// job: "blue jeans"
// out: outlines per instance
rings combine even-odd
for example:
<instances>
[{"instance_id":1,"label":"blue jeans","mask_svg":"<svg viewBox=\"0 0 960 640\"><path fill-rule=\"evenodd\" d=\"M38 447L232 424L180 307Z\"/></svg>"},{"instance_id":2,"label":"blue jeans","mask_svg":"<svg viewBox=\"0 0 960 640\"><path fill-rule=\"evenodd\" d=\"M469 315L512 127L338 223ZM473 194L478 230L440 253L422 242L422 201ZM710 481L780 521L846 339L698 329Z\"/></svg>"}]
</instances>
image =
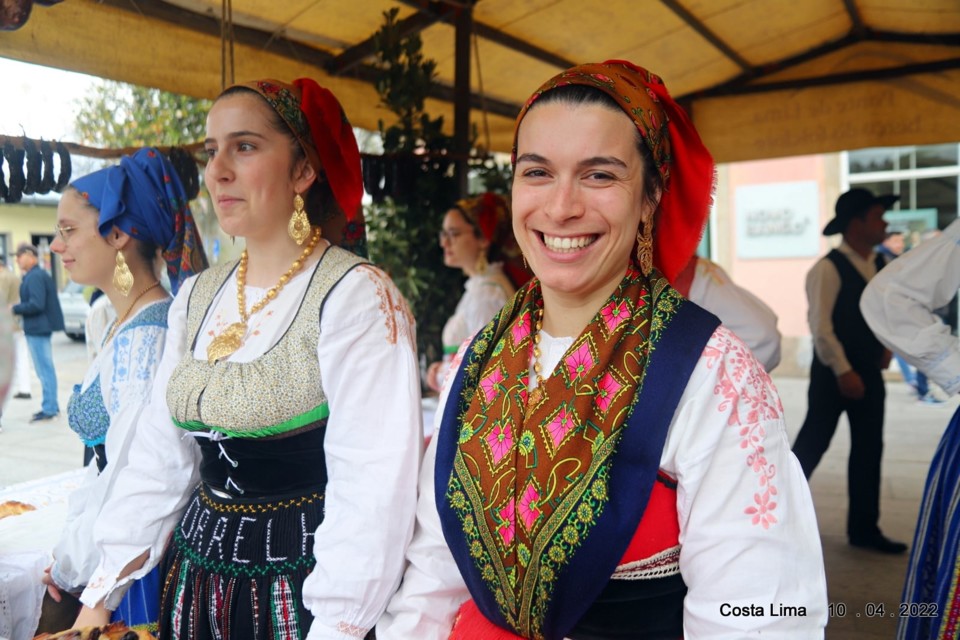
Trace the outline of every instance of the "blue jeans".
<instances>
[{"instance_id":1,"label":"blue jeans","mask_svg":"<svg viewBox=\"0 0 960 640\"><path fill-rule=\"evenodd\" d=\"M43 413L51 415L59 413L59 407L57 395L57 382L54 364L52 356L51 335L26 335L27 345L37 374L41 382L43 395L41 409Z\"/></svg>"}]
</instances>

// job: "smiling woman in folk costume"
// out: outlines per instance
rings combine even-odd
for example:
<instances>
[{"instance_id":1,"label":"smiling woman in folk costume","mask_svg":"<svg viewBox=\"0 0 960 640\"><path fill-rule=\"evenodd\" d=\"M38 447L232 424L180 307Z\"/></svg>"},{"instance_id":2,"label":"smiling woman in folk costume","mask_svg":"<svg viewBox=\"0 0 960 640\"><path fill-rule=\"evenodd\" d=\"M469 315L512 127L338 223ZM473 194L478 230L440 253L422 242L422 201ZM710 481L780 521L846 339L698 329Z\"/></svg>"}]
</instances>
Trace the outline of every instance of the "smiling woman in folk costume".
<instances>
[{"instance_id":1,"label":"smiling woman in folk costume","mask_svg":"<svg viewBox=\"0 0 960 640\"><path fill-rule=\"evenodd\" d=\"M692 256L709 211L714 165L689 120L656 76L626 61L575 66L538 89L517 118L513 200L514 232L535 277L467 347L440 400L445 409L422 471L418 524L402 586L377 629L378 640L462 638L630 639L740 637L770 633L779 637L821 637L826 618L825 580L815 516L807 484L786 440L781 404L767 375L743 343L710 314L681 297L669 283Z\"/></svg>"},{"instance_id":2,"label":"smiling woman in folk costume","mask_svg":"<svg viewBox=\"0 0 960 640\"><path fill-rule=\"evenodd\" d=\"M77 623L101 622L99 609L114 607L127 583L160 562L163 582L160 638L363 638L375 624L401 577L404 551L413 529L421 435L418 374L413 320L399 292L382 272L325 239L329 232L354 245L362 239L360 158L352 130L335 96L310 79L288 84L267 80L231 87L218 98L208 115L206 180L222 230L247 242L240 261L214 267L186 283L172 304L167 345L156 380L149 416L138 437L120 493L97 522L103 560L81 599L88 606Z\"/></svg>"},{"instance_id":3,"label":"smiling woman in folk costume","mask_svg":"<svg viewBox=\"0 0 960 640\"><path fill-rule=\"evenodd\" d=\"M71 494L64 530L53 552L54 561L43 580L48 585L39 632L57 632L71 625L81 606L74 595L83 591L100 559L92 531L105 503L113 497L119 472L128 464L131 445L137 434L163 350L171 297L160 285L160 264L164 263L173 294L182 282L207 265L185 190L170 161L157 150L148 147L121 159L120 163L77 179L65 191L57 209L57 235L51 246L75 282L101 289L119 317L111 324L82 384L76 386L68 406L68 424L95 454L95 464L89 465L83 484ZM136 583L113 616L132 625L155 625L158 617L159 588L157 571Z\"/></svg>"}]
</instances>

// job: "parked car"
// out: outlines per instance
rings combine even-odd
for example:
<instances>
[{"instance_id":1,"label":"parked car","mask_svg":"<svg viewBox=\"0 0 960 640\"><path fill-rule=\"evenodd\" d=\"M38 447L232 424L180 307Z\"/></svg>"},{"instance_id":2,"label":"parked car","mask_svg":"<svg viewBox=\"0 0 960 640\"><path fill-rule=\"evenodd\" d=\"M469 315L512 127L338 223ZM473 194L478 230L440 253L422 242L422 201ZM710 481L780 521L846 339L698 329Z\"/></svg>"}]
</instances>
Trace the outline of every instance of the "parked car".
<instances>
[{"instance_id":1,"label":"parked car","mask_svg":"<svg viewBox=\"0 0 960 640\"><path fill-rule=\"evenodd\" d=\"M69 280L65 287L59 294L59 301L63 312L66 335L77 342L85 340L85 326L90 307L84 294L84 286Z\"/></svg>"}]
</instances>

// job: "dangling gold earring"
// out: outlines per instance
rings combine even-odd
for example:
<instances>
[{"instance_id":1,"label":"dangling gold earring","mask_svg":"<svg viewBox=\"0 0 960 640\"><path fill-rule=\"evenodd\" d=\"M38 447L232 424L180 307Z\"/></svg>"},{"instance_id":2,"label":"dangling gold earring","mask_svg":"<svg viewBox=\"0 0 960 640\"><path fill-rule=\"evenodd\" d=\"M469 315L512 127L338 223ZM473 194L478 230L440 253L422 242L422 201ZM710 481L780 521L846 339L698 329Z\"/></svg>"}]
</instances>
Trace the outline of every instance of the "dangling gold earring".
<instances>
[{"instance_id":1,"label":"dangling gold earring","mask_svg":"<svg viewBox=\"0 0 960 640\"><path fill-rule=\"evenodd\" d=\"M480 252L476 260L475 267L475 271L479 274L483 274L487 271L489 264L485 252Z\"/></svg>"},{"instance_id":2,"label":"dangling gold earring","mask_svg":"<svg viewBox=\"0 0 960 640\"><path fill-rule=\"evenodd\" d=\"M302 245L310 235L311 227L309 220L304 209L304 201L301 195L297 193L294 199L294 210L290 218L288 225L288 234L298 245Z\"/></svg>"},{"instance_id":3,"label":"dangling gold earring","mask_svg":"<svg viewBox=\"0 0 960 640\"><path fill-rule=\"evenodd\" d=\"M114 271L112 284L123 297L128 296L134 285L134 277L127 264L121 251L118 250L116 256L116 265Z\"/></svg>"},{"instance_id":4,"label":"dangling gold earring","mask_svg":"<svg viewBox=\"0 0 960 640\"><path fill-rule=\"evenodd\" d=\"M652 225L649 219L643 221L637 235L637 243L636 258L641 271L644 276L648 276L651 272L653 267L653 252Z\"/></svg>"},{"instance_id":5,"label":"dangling gold earring","mask_svg":"<svg viewBox=\"0 0 960 640\"><path fill-rule=\"evenodd\" d=\"M523 262L524 269L529 270L529 267L525 256L526 255L521 252L522 264Z\"/></svg>"}]
</instances>

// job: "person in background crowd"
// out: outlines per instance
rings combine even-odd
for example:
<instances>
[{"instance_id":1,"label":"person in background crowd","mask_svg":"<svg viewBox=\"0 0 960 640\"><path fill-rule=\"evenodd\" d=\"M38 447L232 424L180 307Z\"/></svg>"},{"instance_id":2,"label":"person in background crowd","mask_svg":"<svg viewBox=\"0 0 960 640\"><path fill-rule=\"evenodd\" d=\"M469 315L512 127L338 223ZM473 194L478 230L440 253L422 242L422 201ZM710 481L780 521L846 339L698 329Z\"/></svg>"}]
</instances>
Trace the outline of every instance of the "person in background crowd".
<instances>
[{"instance_id":1,"label":"person in background crowd","mask_svg":"<svg viewBox=\"0 0 960 640\"><path fill-rule=\"evenodd\" d=\"M960 392L960 344L936 311L950 302L960 287L960 221L955 221L936 238L925 241L888 266L869 283L860 301L863 316L878 339L890 349L900 353L913 365L923 371L947 393L953 395ZM956 620L960 617L960 603L956 598L960 585L957 563L960 551L960 415L959 409L950 421L933 458L927 478L901 601L910 607L910 614L898 617L897 640L952 640L957 638Z\"/></svg>"},{"instance_id":2,"label":"person in background crowd","mask_svg":"<svg viewBox=\"0 0 960 640\"><path fill-rule=\"evenodd\" d=\"M29 355L26 340L18 319L14 319L11 324L14 344L14 366L11 387L12 397L16 399L31 399L30 376L28 361ZM13 304L19 303L19 291L21 280L10 268L5 257L0 256L0 310L4 311L9 313Z\"/></svg>"},{"instance_id":3,"label":"person in background crowd","mask_svg":"<svg viewBox=\"0 0 960 640\"><path fill-rule=\"evenodd\" d=\"M15 364L13 318L2 307L0 311L0 408L5 401L11 385ZM0 433L3 433L2 424L0 424Z\"/></svg>"},{"instance_id":4,"label":"person in background crowd","mask_svg":"<svg viewBox=\"0 0 960 640\"><path fill-rule=\"evenodd\" d=\"M734 283L728 274L717 264L705 258L694 256L678 276L673 284L678 291L690 300L719 317L722 323L746 343L769 374L779 364L781 356L780 344L781 335L777 328L777 316L767 305L752 293Z\"/></svg>"},{"instance_id":5,"label":"person in background crowd","mask_svg":"<svg viewBox=\"0 0 960 640\"><path fill-rule=\"evenodd\" d=\"M12 306L13 313L20 316L29 352L42 387L42 409L31 417L31 422L50 420L59 415L56 372L52 354L51 336L53 332L64 330L64 318L53 279L39 264L37 248L31 245L21 245L16 252L17 263L23 276L20 288L20 302Z\"/></svg>"},{"instance_id":6,"label":"person in background crowd","mask_svg":"<svg viewBox=\"0 0 960 640\"><path fill-rule=\"evenodd\" d=\"M851 440L848 470L848 506L847 533L850 545L890 554L904 553L906 544L885 537L879 527L881 470L885 393L882 371L889 365L891 355L870 331L859 309L860 296L867 284L887 262L874 249L886 236L885 211L900 198L895 195L876 196L866 189L854 188L841 195L835 205L835 216L822 231L825 236L842 234L843 242L816 263L807 275L806 286L809 305L808 317L814 345L808 393L808 410L793 447L807 477L811 476L828 448L842 413L846 412L850 424Z\"/></svg>"},{"instance_id":7,"label":"person in background crowd","mask_svg":"<svg viewBox=\"0 0 960 640\"><path fill-rule=\"evenodd\" d=\"M422 436L415 323L403 298L387 276L356 255L330 243L341 240L359 246L362 240L360 155L352 129L335 95L309 78L288 84L267 79L230 87L216 100L207 118L205 181L223 232L246 241L240 260L215 266L183 284L171 306L166 344L149 405L113 499L105 507L94 530L103 558L81 598L86 606L76 625L103 624L105 610L114 609L130 583L160 564L163 585L159 634L160 639L363 638L376 623L402 576L405 549L413 531Z\"/></svg>"},{"instance_id":8,"label":"person in background crowd","mask_svg":"<svg viewBox=\"0 0 960 640\"><path fill-rule=\"evenodd\" d=\"M54 560L43 581L48 585L38 632L56 632L72 626L82 605L76 597L84 588L101 559L93 535L94 524L116 489L118 474L128 463L130 448L139 428L163 350L171 298L160 285L161 270L167 270L175 292L182 281L206 266L206 260L182 183L170 162L155 148L145 148L121 159L120 163L79 178L64 191L57 209L57 236L51 246L75 282L100 288L115 317L105 332L81 385L76 385L68 406L68 423L95 457L80 487L71 494L64 528L53 552ZM111 618L155 630L159 608L159 573L154 571L134 584Z\"/></svg>"},{"instance_id":9,"label":"person in background crowd","mask_svg":"<svg viewBox=\"0 0 960 640\"><path fill-rule=\"evenodd\" d=\"M26 368L26 343L22 331L11 315L12 305L19 301L19 294L20 280L7 266L5 257L0 256L0 316L4 316L8 320L4 325L5 331L9 331L10 351L14 356L10 364L9 378L7 382L15 389L14 397L30 399L29 374ZM0 401L0 419L2 419L3 401ZM22 355L19 351L22 346Z\"/></svg>"},{"instance_id":10,"label":"person in background crowd","mask_svg":"<svg viewBox=\"0 0 960 640\"><path fill-rule=\"evenodd\" d=\"M453 316L446 322L442 333L444 360L430 364L427 373L427 386L434 391L439 391L452 357L463 342L471 337L493 318L515 291L514 284L504 268L505 250L513 249L516 253L516 242L512 233L509 205L503 196L489 192L479 196L459 201L445 214L439 242L444 252L444 265L461 269L468 278L464 285L464 293L458 303Z\"/></svg>"},{"instance_id":11,"label":"person in background crowd","mask_svg":"<svg viewBox=\"0 0 960 640\"><path fill-rule=\"evenodd\" d=\"M575 66L548 81L530 98L518 116L514 140L513 228L534 277L455 359L440 398L441 420L424 458L416 532L402 585L377 628L377 640L625 638L821 637L827 619L825 579L815 513L807 484L788 447L780 401L768 376L744 344L713 315L685 299L669 284L694 255L710 206L715 165L692 124L657 76L626 61ZM790 615L735 616L729 608L772 602L796 607Z\"/></svg>"}]
</instances>

